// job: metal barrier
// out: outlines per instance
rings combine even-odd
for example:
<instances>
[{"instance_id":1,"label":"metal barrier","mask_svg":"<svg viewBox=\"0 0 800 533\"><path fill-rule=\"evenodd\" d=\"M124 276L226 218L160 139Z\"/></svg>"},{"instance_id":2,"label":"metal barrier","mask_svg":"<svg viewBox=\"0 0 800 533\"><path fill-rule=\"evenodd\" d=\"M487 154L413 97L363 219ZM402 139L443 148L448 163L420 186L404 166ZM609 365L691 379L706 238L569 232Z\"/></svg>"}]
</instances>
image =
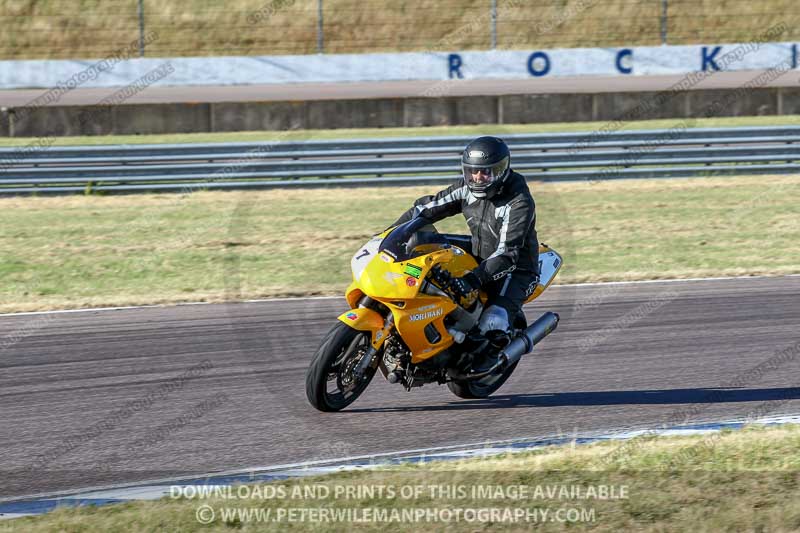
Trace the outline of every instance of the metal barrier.
<instances>
[{"instance_id":1,"label":"metal barrier","mask_svg":"<svg viewBox=\"0 0 800 533\"><path fill-rule=\"evenodd\" d=\"M459 176L459 153L473 136L324 141L57 147L35 148L0 148L0 194L70 193L94 190L128 192L291 187L403 185L454 181ZM512 167L532 180L549 181L787 173L800 173L800 126L779 127L651 130L603 133L599 132L504 135L512 151Z\"/></svg>"}]
</instances>

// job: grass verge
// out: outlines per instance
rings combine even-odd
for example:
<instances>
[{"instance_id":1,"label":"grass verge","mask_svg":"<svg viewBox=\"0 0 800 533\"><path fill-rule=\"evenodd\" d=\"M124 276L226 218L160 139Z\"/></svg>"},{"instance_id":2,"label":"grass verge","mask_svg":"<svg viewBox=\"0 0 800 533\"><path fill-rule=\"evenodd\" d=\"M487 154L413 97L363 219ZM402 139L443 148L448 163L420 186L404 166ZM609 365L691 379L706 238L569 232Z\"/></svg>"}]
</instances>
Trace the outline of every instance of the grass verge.
<instances>
[{"instance_id":1,"label":"grass verge","mask_svg":"<svg viewBox=\"0 0 800 533\"><path fill-rule=\"evenodd\" d=\"M199 192L187 195L91 196L0 198L0 312L197 301L220 301L277 296L341 294L350 279L349 262L354 251L374 233L390 225L419 196L437 191L437 186L398 188L331 189L230 192ZM540 239L562 253L566 260L557 283L676 278L701 276L774 275L800 273L800 221L795 200L800 197L800 176L674 179L530 184L537 202L537 227ZM438 225L442 231L467 232L460 215Z\"/></svg>"},{"instance_id":2,"label":"grass verge","mask_svg":"<svg viewBox=\"0 0 800 533\"><path fill-rule=\"evenodd\" d=\"M592 445L550 447L531 452L482 459L377 469L296 480L286 480L267 485L233 486L229 492L201 497L187 492L153 502L137 502L105 507L63 508L42 517L19 519L0 524L0 531L228 531L295 530L350 531L354 526L366 531L391 530L475 531L479 530L526 531L533 527L543 530L600 531L796 531L800 526L800 429L797 425L774 428L760 427L699 436L648 438L631 441L608 441ZM215 516L206 526L197 520L212 516L199 511L203 505L212 508ZM326 522L320 517L337 515L343 520ZM369 518L357 525L354 517Z\"/></svg>"},{"instance_id":3,"label":"grass verge","mask_svg":"<svg viewBox=\"0 0 800 533\"><path fill-rule=\"evenodd\" d=\"M214 55L289 54L317 54L318 5L323 11L324 52L339 53L488 49L491 45L490 4L483 0L464 0L441 2L422 0L412 4L384 1L327 0L323 3L291 0L234 0L221 7L206 0L147 2L143 7L145 30L159 34L146 48L146 57ZM568 47L661 45L662 28L669 44L749 42L780 21L786 28L775 40L790 41L797 38L798 18L792 0L764 0L760 2L701 0L694 2L670 2L666 27L662 27L662 4L653 1L589 2L578 0L532 3L506 0L497 2L497 46L501 49L538 49ZM82 0L80 13L63 9L63 3L53 0L3 2L3 31L0 35L0 55L1 59L102 57L136 39L139 30L138 3L114 0Z\"/></svg>"},{"instance_id":4,"label":"grass verge","mask_svg":"<svg viewBox=\"0 0 800 533\"><path fill-rule=\"evenodd\" d=\"M427 136L476 135L503 135L521 133L546 133L596 131L609 123L607 121L539 124L495 124L468 126L448 126L405 128L383 128L271 131L259 131L149 135L123 135L68 137L57 137L53 139L53 146L124 144L202 143L223 142L260 142L297 141ZM727 117L697 119L691 125L683 123L683 119L668 119L633 121L626 123L622 130L728 127L763 126L787 126L800 124L800 115L777 116ZM23 146L37 142L36 138L15 137L11 138L0 138L0 146Z\"/></svg>"}]
</instances>

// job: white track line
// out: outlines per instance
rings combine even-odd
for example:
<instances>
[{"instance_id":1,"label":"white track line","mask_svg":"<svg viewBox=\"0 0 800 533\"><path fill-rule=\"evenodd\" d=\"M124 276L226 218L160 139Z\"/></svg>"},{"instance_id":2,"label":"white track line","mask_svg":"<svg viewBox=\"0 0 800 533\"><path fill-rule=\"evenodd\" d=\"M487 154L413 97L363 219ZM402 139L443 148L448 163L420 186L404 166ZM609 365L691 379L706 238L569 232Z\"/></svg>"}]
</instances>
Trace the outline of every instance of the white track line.
<instances>
[{"instance_id":1,"label":"white track line","mask_svg":"<svg viewBox=\"0 0 800 533\"><path fill-rule=\"evenodd\" d=\"M442 453L458 451L469 449L479 449L501 445L508 445L535 439L521 438L501 441L486 441L478 443L414 449L353 456L323 460L318 460L263 466L257 466L239 469L219 471L194 475L189 475L171 478L159 478L119 484L89 487L78 490L73 489L46 493L40 493L8 498L0 498L0 503L25 499L43 499L65 497L76 493L104 491L131 488L147 485L159 485L201 478L235 476L256 473L267 473L288 470L308 469L314 467L331 466L359 461L371 461L384 458L388 459L420 455L438 455ZM547 439L552 437L541 437Z\"/></svg>"},{"instance_id":2,"label":"white track line","mask_svg":"<svg viewBox=\"0 0 800 533\"><path fill-rule=\"evenodd\" d=\"M344 299L340 296L320 296L298 297L272 298L244 300L237 300L226 302L188 302L131 306L89 308L11 313L0 313L0 317L26 316L37 315L57 314L112 311L175 307L201 305L219 305L249 303L263 303L289 301L320 300L327 300ZM594 282L567 284L555 284L550 287L570 288L575 287L592 287L596 286L650 284L713 281L751 280L789 278L800 277L800 274L788 274L786 275L767 275L720 277L706 277L677 279Z\"/></svg>"},{"instance_id":3,"label":"white track line","mask_svg":"<svg viewBox=\"0 0 800 533\"><path fill-rule=\"evenodd\" d=\"M744 276L720 277L708 277L655 280L614 281L604 282L592 282L557 285L551 285L554 287L585 287L615 285L639 284L675 283L690 282L713 281L748 280L774 279L800 277L800 274L787 274L783 275L766 275Z\"/></svg>"},{"instance_id":4,"label":"white track line","mask_svg":"<svg viewBox=\"0 0 800 533\"><path fill-rule=\"evenodd\" d=\"M154 490L162 490L170 485L179 485L184 481L246 475L289 474L293 477L318 474L345 469L390 466L379 459L394 459L451 456L455 459L466 459L475 454L491 456L503 453L515 453L529 451L556 440L587 439L594 441L632 439L642 435L679 436L703 434L718 432L722 427L737 424L766 425L800 424L800 414L782 414L751 420L744 418L735 418L722 421L697 422L684 426L662 429L634 428L589 432L572 436L560 435L521 438L477 443L405 450L322 460L254 467L201 474L107 485L5 498L0 498L0 503L15 502L23 500L37 500L67 498L87 498L91 497L121 499L126 495L133 495L138 492L150 499ZM508 449L510 445L530 443L530 447ZM368 465L353 464L370 460Z\"/></svg>"}]
</instances>

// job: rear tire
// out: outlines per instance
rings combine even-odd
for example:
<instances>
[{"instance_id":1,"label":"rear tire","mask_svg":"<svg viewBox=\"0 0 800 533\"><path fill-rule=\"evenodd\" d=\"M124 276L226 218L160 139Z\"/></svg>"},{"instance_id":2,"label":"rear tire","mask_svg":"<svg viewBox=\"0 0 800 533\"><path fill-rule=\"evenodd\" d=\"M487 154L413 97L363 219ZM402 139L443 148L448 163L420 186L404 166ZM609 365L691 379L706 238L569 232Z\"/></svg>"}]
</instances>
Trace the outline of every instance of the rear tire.
<instances>
[{"instance_id":1,"label":"rear tire","mask_svg":"<svg viewBox=\"0 0 800 533\"><path fill-rule=\"evenodd\" d=\"M457 396L464 399L479 399L488 397L495 392L504 384L514 371L519 362L519 360L505 370L502 374L489 376L478 380L452 381L447 383L448 388Z\"/></svg>"},{"instance_id":2,"label":"rear tire","mask_svg":"<svg viewBox=\"0 0 800 533\"><path fill-rule=\"evenodd\" d=\"M311 405L322 412L335 412L343 409L356 400L365 389L375 374L376 368L368 367L364 375L356 381L352 371L370 347L371 336L369 332L356 330L341 322L337 322L324 338L306 373L306 394Z\"/></svg>"}]
</instances>

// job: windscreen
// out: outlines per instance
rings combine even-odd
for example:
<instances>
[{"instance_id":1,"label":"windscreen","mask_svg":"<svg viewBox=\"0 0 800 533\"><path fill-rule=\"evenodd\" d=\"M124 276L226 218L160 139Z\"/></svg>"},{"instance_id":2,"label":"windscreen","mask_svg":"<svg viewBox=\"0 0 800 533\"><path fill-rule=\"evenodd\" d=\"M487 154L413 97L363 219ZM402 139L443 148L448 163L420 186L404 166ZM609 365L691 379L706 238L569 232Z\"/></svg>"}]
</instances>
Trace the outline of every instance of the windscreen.
<instances>
[{"instance_id":1,"label":"windscreen","mask_svg":"<svg viewBox=\"0 0 800 533\"><path fill-rule=\"evenodd\" d=\"M418 217L396 227L381 243L381 250L391 256L397 261L405 261L430 252L422 245L438 243L444 244L448 241L438 233L431 221L423 217Z\"/></svg>"}]
</instances>

